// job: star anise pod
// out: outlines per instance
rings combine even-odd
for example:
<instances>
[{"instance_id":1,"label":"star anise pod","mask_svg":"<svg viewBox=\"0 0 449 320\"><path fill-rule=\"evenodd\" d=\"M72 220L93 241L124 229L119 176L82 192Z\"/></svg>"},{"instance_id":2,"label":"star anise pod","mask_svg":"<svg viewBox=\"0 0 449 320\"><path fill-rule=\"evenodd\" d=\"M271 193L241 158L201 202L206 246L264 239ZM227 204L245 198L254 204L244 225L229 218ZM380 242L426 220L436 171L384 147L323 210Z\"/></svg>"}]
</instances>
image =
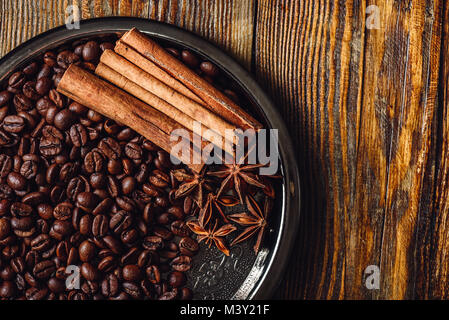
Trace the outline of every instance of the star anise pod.
<instances>
[{"instance_id":1,"label":"star anise pod","mask_svg":"<svg viewBox=\"0 0 449 320\"><path fill-rule=\"evenodd\" d=\"M216 247L226 255L229 256L229 250L226 246L223 237L231 233L236 230L235 226L231 224L227 224L222 226L218 229L218 219L215 219L215 223L213 227L206 228L202 220L198 220L192 221L188 221L187 225L198 237L198 242L204 241L210 247L213 242Z\"/></svg>"},{"instance_id":2,"label":"star anise pod","mask_svg":"<svg viewBox=\"0 0 449 320\"><path fill-rule=\"evenodd\" d=\"M257 239L254 248L255 253L257 254L259 250L267 224L267 218L268 214L271 209L272 205L272 199L268 197L265 197L264 210L262 212L257 202L253 197L249 195L245 197L248 212L229 215L228 218L232 221L246 227L243 232L232 241L231 246L244 241L250 238L257 233Z\"/></svg>"},{"instance_id":3,"label":"star anise pod","mask_svg":"<svg viewBox=\"0 0 449 320\"><path fill-rule=\"evenodd\" d=\"M211 192L213 189L211 185L213 181L206 176L206 165L199 174L194 172L192 174L188 173L185 169L174 170L171 172L175 179L183 183L178 187L175 193L175 198L178 199L186 196L192 194L193 198L199 207L202 209L205 192Z\"/></svg>"},{"instance_id":4,"label":"star anise pod","mask_svg":"<svg viewBox=\"0 0 449 320\"><path fill-rule=\"evenodd\" d=\"M199 219L203 219L205 221L204 224L208 224L207 223L213 215L214 209L218 211L222 218L225 223L230 223L223 211L221 207L229 207L234 206L238 204L238 200L234 197L228 195L224 195L220 198L215 195L210 193L206 202L199 215Z\"/></svg>"},{"instance_id":5,"label":"star anise pod","mask_svg":"<svg viewBox=\"0 0 449 320\"><path fill-rule=\"evenodd\" d=\"M224 164L221 170L206 173L211 176L217 177L223 180L219 189L217 193L218 198L222 193L228 186L233 185L234 188L239 198L241 203L243 204L242 190L245 184L261 188L265 188L265 185L259 181L256 174L253 171L256 169L264 166L264 164L245 164L248 154L248 152L245 157L241 163Z\"/></svg>"}]
</instances>

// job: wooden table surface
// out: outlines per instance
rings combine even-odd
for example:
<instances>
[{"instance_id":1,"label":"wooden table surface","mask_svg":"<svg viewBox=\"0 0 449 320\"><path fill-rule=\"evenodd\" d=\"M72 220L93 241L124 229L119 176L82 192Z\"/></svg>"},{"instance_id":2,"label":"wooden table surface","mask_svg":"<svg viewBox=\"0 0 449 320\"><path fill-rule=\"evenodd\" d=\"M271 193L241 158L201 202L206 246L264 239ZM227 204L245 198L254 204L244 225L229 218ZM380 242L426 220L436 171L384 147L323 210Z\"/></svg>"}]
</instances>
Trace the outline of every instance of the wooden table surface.
<instances>
[{"instance_id":1,"label":"wooden table surface","mask_svg":"<svg viewBox=\"0 0 449 320\"><path fill-rule=\"evenodd\" d=\"M46 30L65 23L67 5L78 5L83 18L118 15L143 17L167 22L195 32L224 49L254 74L262 86L268 91L286 122L295 145L302 179L302 204L301 225L291 262L275 298L314 299L416 299L449 297L449 182L449 116L449 5L443 0L346 0L86 0L0 0L0 57L26 40ZM370 264L380 267L380 289L368 289L365 282L373 278L364 271Z\"/></svg>"}]
</instances>

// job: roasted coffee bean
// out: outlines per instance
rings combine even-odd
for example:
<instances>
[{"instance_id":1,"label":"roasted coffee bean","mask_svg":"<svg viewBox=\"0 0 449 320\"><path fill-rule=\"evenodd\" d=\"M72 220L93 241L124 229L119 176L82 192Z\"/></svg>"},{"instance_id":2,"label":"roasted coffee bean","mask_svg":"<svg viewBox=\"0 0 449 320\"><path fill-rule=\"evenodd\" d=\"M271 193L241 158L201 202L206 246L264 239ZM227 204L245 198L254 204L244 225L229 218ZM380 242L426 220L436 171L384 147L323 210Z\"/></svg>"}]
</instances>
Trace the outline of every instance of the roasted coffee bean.
<instances>
[{"instance_id":1,"label":"roasted coffee bean","mask_svg":"<svg viewBox=\"0 0 449 320\"><path fill-rule=\"evenodd\" d=\"M53 261L49 260L45 260L41 262L40 262L35 265L33 269L33 273L36 277L40 279L44 279L48 278L56 271L56 267Z\"/></svg>"},{"instance_id":2,"label":"roasted coffee bean","mask_svg":"<svg viewBox=\"0 0 449 320\"><path fill-rule=\"evenodd\" d=\"M168 276L168 284L174 288L178 288L186 284L186 278L184 273L179 271L172 271Z\"/></svg>"},{"instance_id":3,"label":"roasted coffee bean","mask_svg":"<svg viewBox=\"0 0 449 320\"><path fill-rule=\"evenodd\" d=\"M79 256L80 260L84 262L88 262L92 260L94 257L96 253L96 246L91 242L87 240L83 242L82 242L79 247Z\"/></svg>"},{"instance_id":4,"label":"roasted coffee bean","mask_svg":"<svg viewBox=\"0 0 449 320\"><path fill-rule=\"evenodd\" d=\"M178 221L174 221L171 225L171 230L173 233L174 234L181 237L186 237L190 235L190 230L189 228L184 221L180 220L176 220Z\"/></svg>"},{"instance_id":5,"label":"roasted coffee bean","mask_svg":"<svg viewBox=\"0 0 449 320\"><path fill-rule=\"evenodd\" d=\"M149 281L153 284L158 284L161 280L161 275L159 269L157 265L150 265L146 270L146 274Z\"/></svg>"},{"instance_id":6,"label":"roasted coffee bean","mask_svg":"<svg viewBox=\"0 0 449 320\"><path fill-rule=\"evenodd\" d=\"M78 61L79 61L80 57L72 52L67 50L60 52L57 56L57 64L61 67L65 69L66 69L72 64Z\"/></svg>"},{"instance_id":7,"label":"roasted coffee bean","mask_svg":"<svg viewBox=\"0 0 449 320\"><path fill-rule=\"evenodd\" d=\"M73 206L71 203L67 202L64 202L59 204L54 208L53 213L54 218L58 220L66 220L71 219L72 215Z\"/></svg>"},{"instance_id":8,"label":"roasted coffee bean","mask_svg":"<svg viewBox=\"0 0 449 320\"><path fill-rule=\"evenodd\" d=\"M3 121L3 129L8 132L13 133L20 133L25 127L25 121L22 117L13 115L9 115L11 116L6 116Z\"/></svg>"},{"instance_id":9,"label":"roasted coffee bean","mask_svg":"<svg viewBox=\"0 0 449 320\"><path fill-rule=\"evenodd\" d=\"M123 275L123 279L127 281L135 282L141 279L141 272L140 268L136 265L127 265L123 267L122 273Z\"/></svg>"},{"instance_id":10,"label":"roasted coffee bean","mask_svg":"<svg viewBox=\"0 0 449 320\"><path fill-rule=\"evenodd\" d=\"M5 154L0 154L0 178L4 178L8 176L8 175L11 171L13 166L13 162L11 157Z\"/></svg>"},{"instance_id":11,"label":"roasted coffee bean","mask_svg":"<svg viewBox=\"0 0 449 320\"><path fill-rule=\"evenodd\" d=\"M32 100L38 100L41 96L36 90L36 82L34 81L27 81L24 85L22 90L25 96Z\"/></svg>"},{"instance_id":12,"label":"roasted coffee bean","mask_svg":"<svg viewBox=\"0 0 449 320\"><path fill-rule=\"evenodd\" d=\"M154 235L160 237L164 240L171 240L173 237L173 233L165 228L160 226L155 226L153 229L153 231Z\"/></svg>"},{"instance_id":13,"label":"roasted coffee bean","mask_svg":"<svg viewBox=\"0 0 449 320\"><path fill-rule=\"evenodd\" d=\"M138 240L139 236L139 235L136 229L130 229L123 231L121 235L121 240L124 244L128 245L132 245L133 244Z\"/></svg>"},{"instance_id":14,"label":"roasted coffee bean","mask_svg":"<svg viewBox=\"0 0 449 320\"><path fill-rule=\"evenodd\" d=\"M121 210L112 216L109 223L109 227L114 233L119 234L126 230L131 226L133 221L132 216L129 212Z\"/></svg>"},{"instance_id":15,"label":"roasted coffee bean","mask_svg":"<svg viewBox=\"0 0 449 320\"><path fill-rule=\"evenodd\" d=\"M38 94L42 96L46 95L50 90L52 86L52 82L50 78L46 77L42 77L38 79L35 85L35 89L37 93Z\"/></svg>"},{"instance_id":16,"label":"roasted coffee bean","mask_svg":"<svg viewBox=\"0 0 449 320\"><path fill-rule=\"evenodd\" d=\"M130 142L131 143L126 144L125 148L125 152L126 156L130 158L135 160L143 158L142 157L142 150L138 144Z\"/></svg>"},{"instance_id":17,"label":"roasted coffee bean","mask_svg":"<svg viewBox=\"0 0 449 320\"><path fill-rule=\"evenodd\" d=\"M112 236L108 235L104 237L103 240L109 249L116 254L120 254L122 250L122 247L120 241L119 241L115 238Z\"/></svg>"},{"instance_id":18,"label":"roasted coffee bean","mask_svg":"<svg viewBox=\"0 0 449 320\"><path fill-rule=\"evenodd\" d=\"M63 182L64 183L68 183L77 173L79 167L78 163L77 163L68 162L63 165L62 166L59 173L59 181Z\"/></svg>"},{"instance_id":19,"label":"roasted coffee bean","mask_svg":"<svg viewBox=\"0 0 449 320\"><path fill-rule=\"evenodd\" d=\"M72 227L70 222L66 220L56 220L51 228L50 232L50 236L58 240L62 240L65 237L69 235L72 230Z\"/></svg>"},{"instance_id":20,"label":"roasted coffee bean","mask_svg":"<svg viewBox=\"0 0 449 320\"><path fill-rule=\"evenodd\" d=\"M126 195L128 195L132 193L136 187L137 186L137 182L135 178L134 177L126 176L121 182L122 188L122 193Z\"/></svg>"},{"instance_id":21,"label":"roasted coffee bean","mask_svg":"<svg viewBox=\"0 0 449 320\"><path fill-rule=\"evenodd\" d=\"M83 235L89 235L92 231L92 216L88 214L83 216L82 216L79 222L79 232Z\"/></svg>"},{"instance_id":22,"label":"roasted coffee bean","mask_svg":"<svg viewBox=\"0 0 449 320\"><path fill-rule=\"evenodd\" d=\"M181 55L182 61L187 64L190 68L195 69L197 68L199 64L199 60L196 56L196 55L191 52L187 50L182 50Z\"/></svg>"},{"instance_id":23,"label":"roasted coffee bean","mask_svg":"<svg viewBox=\"0 0 449 320\"><path fill-rule=\"evenodd\" d=\"M135 202L130 198L125 196L120 196L122 197L116 197L116 202L119 207L124 210L129 212L133 211L136 206Z\"/></svg>"},{"instance_id":24,"label":"roasted coffee bean","mask_svg":"<svg viewBox=\"0 0 449 320\"><path fill-rule=\"evenodd\" d=\"M93 281L97 279L98 277L98 271L92 264L85 262L81 265L80 271L83 278L89 281Z\"/></svg>"},{"instance_id":25,"label":"roasted coffee bean","mask_svg":"<svg viewBox=\"0 0 449 320\"><path fill-rule=\"evenodd\" d=\"M199 246L197 242L191 238L189 237L185 237L181 239L179 243L179 249L181 253L182 254L188 256L192 256L196 254L199 249Z\"/></svg>"},{"instance_id":26,"label":"roasted coffee bean","mask_svg":"<svg viewBox=\"0 0 449 320\"><path fill-rule=\"evenodd\" d=\"M31 179L35 177L37 175L38 171L38 162L33 160L25 160L22 164L20 169L20 173L23 177L27 179Z\"/></svg>"},{"instance_id":27,"label":"roasted coffee bean","mask_svg":"<svg viewBox=\"0 0 449 320\"><path fill-rule=\"evenodd\" d=\"M80 147L86 144L88 140L88 135L87 131L83 125L79 124L76 124L71 126L70 131L70 137L72 142L74 146L79 147Z\"/></svg>"},{"instance_id":28,"label":"roasted coffee bean","mask_svg":"<svg viewBox=\"0 0 449 320\"><path fill-rule=\"evenodd\" d=\"M47 137L40 140L39 149L42 155L48 157L54 156L59 154L62 150L62 141L54 137Z\"/></svg>"},{"instance_id":29,"label":"roasted coffee bean","mask_svg":"<svg viewBox=\"0 0 449 320\"><path fill-rule=\"evenodd\" d=\"M81 193L86 191L88 192L90 191L90 187L88 182L87 179L82 176L77 176L79 177L75 177L70 180L67 186L67 191L66 189L67 197L72 201L76 201L77 196Z\"/></svg>"},{"instance_id":30,"label":"roasted coffee bean","mask_svg":"<svg viewBox=\"0 0 449 320\"><path fill-rule=\"evenodd\" d=\"M159 236L148 236L143 239L143 241L142 246L146 249L154 251L162 249L164 247L164 243L162 238Z\"/></svg>"},{"instance_id":31,"label":"roasted coffee bean","mask_svg":"<svg viewBox=\"0 0 449 320\"><path fill-rule=\"evenodd\" d=\"M0 297L5 298L11 298L15 296L17 289L17 288L14 282L10 281L3 281L2 285L0 287Z\"/></svg>"},{"instance_id":32,"label":"roasted coffee bean","mask_svg":"<svg viewBox=\"0 0 449 320\"><path fill-rule=\"evenodd\" d=\"M92 224L92 234L96 237L104 237L107 233L109 228L108 224L108 220L106 216L101 214L96 216L95 217Z\"/></svg>"},{"instance_id":33,"label":"roasted coffee bean","mask_svg":"<svg viewBox=\"0 0 449 320\"><path fill-rule=\"evenodd\" d=\"M139 299L141 296L141 291L138 285L132 282L123 282L122 285L124 291L130 296L135 299Z\"/></svg>"},{"instance_id":34,"label":"roasted coffee bean","mask_svg":"<svg viewBox=\"0 0 449 320\"><path fill-rule=\"evenodd\" d=\"M88 153L84 159L84 164L85 170L89 173L99 172L103 170L103 166L104 160L102 153L98 150L92 150L92 151Z\"/></svg>"},{"instance_id":35,"label":"roasted coffee bean","mask_svg":"<svg viewBox=\"0 0 449 320\"><path fill-rule=\"evenodd\" d=\"M72 111L68 109L63 109L55 115L54 120L54 124L57 128L61 130L65 130L69 128L75 120L76 118Z\"/></svg>"},{"instance_id":36,"label":"roasted coffee bean","mask_svg":"<svg viewBox=\"0 0 449 320\"><path fill-rule=\"evenodd\" d=\"M60 279L53 277L48 280L47 285L50 291L51 291L54 293L61 293L65 291L66 289L66 285L64 281Z\"/></svg>"},{"instance_id":37,"label":"roasted coffee bean","mask_svg":"<svg viewBox=\"0 0 449 320\"><path fill-rule=\"evenodd\" d=\"M98 60L100 53L100 47L97 42L93 41L88 41L83 47L82 52L82 56L84 60L89 61L94 61Z\"/></svg>"},{"instance_id":38,"label":"roasted coffee bean","mask_svg":"<svg viewBox=\"0 0 449 320\"><path fill-rule=\"evenodd\" d=\"M103 200L101 200L99 204L92 210L92 214L95 215L101 214L104 213L110 209L113 205L113 201L111 198L107 197L107 194L106 194ZM97 194L96 192L95 194Z\"/></svg>"},{"instance_id":39,"label":"roasted coffee bean","mask_svg":"<svg viewBox=\"0 0 449 320\"><path fill-rule=\"evenodd\" d=\"M51 241L50 237L46 234L41 234L35 238L31 241L31 250L35 251L40 252L48 250L51 245Z\"/></svg>"},{"instance_id":40,"label":"roasted coffee bean","mask_svg":"<svg viewBox=\"0 0 449 320\"><path fill-rule=\"evenodd\" d=\"M2 107L11 100L12 96L13 95L9 92L5 90L6 91L0 91L0 107Z\"/></svg>"},{"instance_id":41,"label":"roasted coffee bean","mask_svg":"<svg viewBox=\"0 0 449 320\"><path fill-rule=\"evenodd\" d=\"M2 217L4 218L0 218L0 239L4 239L5 238L9 235L11 231L11 226L10 221L8 218Z\"/></svg>"},{"instance_id":42,"label":"roasted coffee bean","mask_svg":"<svg viewBox=\"0 0 449 320\"><path fill-rule=\"evenodd\" d=\"M13 103L17 111L29 111L33 108L34 104L32 100L22 93L19 93L15 95L13 99Z\"/></svg>"},{"instance_id":43,"label":"roasted coffee bean","mask_svg":"<svg viewBox=\"0 0 449 320\"><path fill-rule=\"evenodd\" d=\"M20 71L17 71L11 75L8 81L9 88L18 89L22 88L24 84L26 81L26 77L24 73Z\"/></svg>"},{"instance_id":44,"label":"roasted coffee bean","mask_svg":"<svg viewBox=\"0 0 449 320\"><path fill-rule=\"evenodd\" d=\"M106 297L111 297L117 295L119 288L119 282L117 278L114 274L108 274L102 282L101 284L101 288L102 294Z\"/></svg>"},{"instance_id":45,"label":"roasted coffee bean","mask_svg":"<svg viewBox=\"0 0 449 320\"><path fill-rule=\"evenodd\" d=\"M76 200L76 205L87 212L91 212L95 208L99 201L99 199L97 195L91 192L82 192L77 195Z\"/></svg>"},{"instance_id":46,"label":"roasted coffee bean","mask_svg":"<svg viewBox=\"0 0 449 320\"><path fill-rule=\"evenodd\" d=\"M7 177L7 182L10 187L15 190L23 190L25 189L27 185L27 181L26 178L19 173L15 172L10 172Z\"/></svg>"},{"instance_id":47,"label":"roasted coffee bean","mask_svg":"<svg viewBox=\"0 0 449 320\"><path fill-rule=\"evenodd\" d=\"M116 266L116 262L114 256L106 256L108 257L104 257L98 264L98 269L103 272L108 272L112 270Z\"/></svg>"},{"instance_id":48,"label":"roasted coffee bean","mask_svg":"<svg viewBox=\"0 0 449 320\"><path fill-rule=\"evenodd\" d=\"M100 142L98 146L102 153L109 159L116 159L120 158L121 154L121 148L119 144L114 139L110 138L105 138L100 141Z\"/></svg>"},{"instance_id":49,"label":"roasted coffee bean","mask_svg":"<svg viewBox=\"0 0 449 320\"><path fill-rule=\"evenodd\" d=\"M170 264L174 270L184 272L188 271L191 267L191 257L183 255L184 256L180 256L173 259Z\"/></svg>"},{"instance_id":50,"label":"roasted coffee bean","mask_svg":"<svg viewBox=\"0 0 449 320\"><path fill-rule=\"evenodd\" d=\"M212 63L208 61L207 61L200 63L200 68L202 72L203 72L208 76L213 78L217 76L219 73L219 71L217 67Z\"/></svg>"},{"instance_id":51,"label":"roasted coffee bean","mask_svg":"<svg viewBox=\"0 0 449 320\"><path fill-rule=\"evenodd\" d=\"M117 175L121 173L122 173L123 168L122 166L122 162L118 159L110 159L107 164L107 169L109 174L113 175Z\"/></svg>"}]
</instances>

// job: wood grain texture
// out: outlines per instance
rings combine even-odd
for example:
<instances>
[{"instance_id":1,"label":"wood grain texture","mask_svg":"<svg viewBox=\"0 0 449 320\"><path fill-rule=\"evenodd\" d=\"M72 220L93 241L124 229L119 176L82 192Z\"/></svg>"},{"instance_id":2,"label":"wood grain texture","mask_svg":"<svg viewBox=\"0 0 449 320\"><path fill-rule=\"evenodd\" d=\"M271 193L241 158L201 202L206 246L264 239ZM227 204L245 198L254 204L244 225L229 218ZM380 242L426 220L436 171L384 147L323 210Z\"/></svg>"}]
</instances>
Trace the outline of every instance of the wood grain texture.
<instances>
[{"instance_id":1,"label":"wood grain texture","mask_svg":"<svg viewBox=\"0 0 449 320\"><path fill-rule=\"evenodd\" d=\"M280 110L292 130L293 140L297 142L298 158L302 176L303 206L297 252L280 297L299 298L333 298L368 299L391 298L414 298L420 263L430 263L419 259L419 224L428 215L424 190L430 190L433 180L424 176L433 160L437 86L441 31L442 1L372 1L380 10L380 29L366 29L366 3L362 1L322 1L258 1L256 37L256 59L257 73L280 106ZM368 265L379 265L381 273L380 290L366 290L364 271Z\"/></svg>"}]
</instances>

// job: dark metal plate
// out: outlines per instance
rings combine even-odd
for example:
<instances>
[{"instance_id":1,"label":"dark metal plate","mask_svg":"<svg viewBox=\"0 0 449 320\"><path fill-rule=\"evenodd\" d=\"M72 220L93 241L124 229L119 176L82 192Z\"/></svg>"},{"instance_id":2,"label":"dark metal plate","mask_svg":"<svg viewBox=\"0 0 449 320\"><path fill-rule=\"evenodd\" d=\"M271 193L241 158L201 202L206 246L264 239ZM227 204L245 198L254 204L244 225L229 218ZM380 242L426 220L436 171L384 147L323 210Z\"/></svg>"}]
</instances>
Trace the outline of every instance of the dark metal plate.
<instances>
[{"instance_id":1,"label":"dark metal plate","mask_svg":"<svg viewBox=\"0 0 449 320\"><path fill-rule=\"evenodd\" d=\"M187 48L216 64L235 85L235 89L248 100L244 106L269 128L278 128L280 169L284 179L276 185L277 198L269 221L270 229L257 256L253 253L251 241L233 247L229 258L215 249L202 245L199 255L195 257L193 267L189 275L189 282L195 293L195 299L261 299L270 298L280 281L293 248L296 232L299 222L300 195L299 190L299 177L295 152L285 125L271 101L248 72L218 48L191 33L170 25L144 19L116 17L94 19L81 21L80 29L69 30L63 26L46 32L24 43L0 59L0 85L13 72L30 61L37 58L46 51L65 43L80 39L116 35L135 27L164 43L181 48Z\"/></svg>"}]
</instances>

